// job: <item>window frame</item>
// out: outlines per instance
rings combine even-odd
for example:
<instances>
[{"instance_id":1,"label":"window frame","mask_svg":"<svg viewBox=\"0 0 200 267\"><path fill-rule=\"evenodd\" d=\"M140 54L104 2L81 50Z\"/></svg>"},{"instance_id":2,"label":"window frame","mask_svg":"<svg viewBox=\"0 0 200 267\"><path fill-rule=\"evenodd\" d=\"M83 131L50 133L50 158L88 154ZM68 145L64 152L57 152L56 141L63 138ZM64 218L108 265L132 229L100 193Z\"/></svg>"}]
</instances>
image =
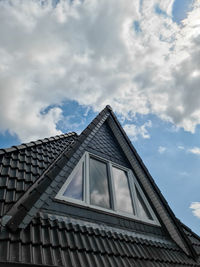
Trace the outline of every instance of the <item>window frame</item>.
<instances>
[{"instance_id":1,"label":"window frame","mask_svg":"<svg viewBox=\"0 0 200 267\"><path fill-rule=\"evenodd\" d=\"M106 159L89 152L85 152L61 188L55 198L66 202L80 205L94 210L98 210L115 215L119 215L124 217L133 219L155 225L160 226L160 224L144 194L135 176L132 171L132 170L118 164ZM102 162L107 165L108 179L108 188L110 196L110 209L101 207L96 205L92 205L90 202L90 191L89 170L90 158L93 158ZM130 213L117 210L116 206L117 204L116 199L116 195L114 183L114 179L112 170L112 166L126 172L128 185L130 192L131 201L133 210L134 213ZM76 199L68 197L63 195L67 187L73 178L73 176L78 168L82 165L83 164L83 195L83 199L81 200ZM139 208L137 198L136 186L148 210L152 217L152 219L142 218L137 215Z\"/></svg>"}]
</instances>

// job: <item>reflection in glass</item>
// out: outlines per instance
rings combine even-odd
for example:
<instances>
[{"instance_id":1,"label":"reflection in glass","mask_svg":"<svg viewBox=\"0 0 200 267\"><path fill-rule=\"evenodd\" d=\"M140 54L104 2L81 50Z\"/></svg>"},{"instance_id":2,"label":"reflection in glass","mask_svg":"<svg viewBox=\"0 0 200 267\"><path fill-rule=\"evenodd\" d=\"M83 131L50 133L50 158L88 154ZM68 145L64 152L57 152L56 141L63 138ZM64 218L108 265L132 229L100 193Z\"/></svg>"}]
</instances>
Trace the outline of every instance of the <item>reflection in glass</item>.
<instances>
[{"instance_id":1,"label":"reflection in glass","mask_svg":"<svg viewBox=\"0 0 200 267\"><path fill-rule=\"evenodd\" d=\"M63 194L63 196L64 196L75 199L79 200L83 200L83 164L81 164L74 174L71 181L67 187L67 188Z\"/></svg>"},{"instance_id":2,"label":"reflection in glass","mask_svg":"<svg viewBox=\"0 0 200 267\"><path fill-rule=\"evenodd\" d=\"M107 165L104 163L100 161L90 158L90 204L95 205L106 208L110 208L110 201L108 185L108 178Z\"/></svg>"},{"instance_id":3,"label":"reflection in glass","mask_svg":"<svg viewBox=\"0 0 200 267\"><path fill-rule=\"evenodd\" d=\"M116 198L117 210L120 211L131 213L133 213L133 209L130 192L128 182L127 176L126 172L117 168L113 167L112 166L114 183Z\"/></svg>"},{"instance_id":4,"label":"reflection in glass","mask_svg":"<svg viewBox=\"0 0 200 267\"><path fill-rule=\"evenodd\" d=\"M138 202L138 209L139 207L138 213L139 217L143 219L148 219L153 220L152 216L151 215L144 202L144 201L141 196L137 188L136 189L137 196Z\"/></svg>"}]
</instances>

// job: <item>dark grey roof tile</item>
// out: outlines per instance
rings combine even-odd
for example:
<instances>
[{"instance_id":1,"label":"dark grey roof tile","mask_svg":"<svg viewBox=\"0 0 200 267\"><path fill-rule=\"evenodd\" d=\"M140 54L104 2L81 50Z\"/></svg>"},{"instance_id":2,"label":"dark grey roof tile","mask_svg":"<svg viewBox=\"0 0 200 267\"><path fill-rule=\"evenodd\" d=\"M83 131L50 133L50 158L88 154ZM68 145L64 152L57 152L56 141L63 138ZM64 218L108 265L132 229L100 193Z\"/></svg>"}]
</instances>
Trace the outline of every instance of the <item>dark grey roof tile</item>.
<instances>
[{"instance_id":1,"label":"dark grey roof tile","mask_svg":"<svg viewBox=\"0 0 200 267\"><path fill-rule=\"evenodd\" d=\"M37 246L33 246L33 263L36 264L43 264L44 261L43 256L43 251L39 245L35 245Z\"/></svg>"},{"instance_id":2,"label":"dark grey roof tile","mask_svg":"<svg viewBox=\"0 0 200 267\"><path fill-rule=\"evenodd\" d=\"M93 254L94 260L95 261L94 266L100 267L104 266L103 263L102 256L98 254ZM87 256L89 257L88 253Z\"/></svg>"},{"instance_id":3,"label":"dark grey roof tile","mask_svg":"<svg viewBox=\"0 0 200 267\"><path fill-rule=\"evenodd\" d=\"M9 241L7 240L1 240L0 245L0 261L7 261L9 258Z\"/></svg>"},{"instance_id":4,"label":"dark grey roof tile","mask_svg":"<svg viewBox=\"0 0 200 267\"><path fill-rule=\"evenodd\" d=\"M62 251L60 248L56 248L58 249L53 250L53 255L56 267L57 266L63 266L64 264L64 259Z\"/></svg>"},{"instance_id":5,"label":"dark grey roof tile","mask_svg":"<svg viewBox=\"0 0 200 267\"><path fill-rule=\"evenodd\" d=\"M7 177L1 177L0 180L0 187L7 187L9 180L9 178Z\"/></svg>"},{"instance_id":6,"label":"dark grey roof tile","mask_svg":"<svg viewBox=\"0 0 200 267\"><path fill-rule=\"evenodd\" d=\"M10 258L8 259L12 262L20 262L21 260L21 243L17 242L11 242L9 247L10 253L9 252Z\"/></svg>"},{"instance_id":7,"label":"dark grey roof tile","mask_svg":"<svg viewBox=\"0 0 200 267\"><path fill-rule=\"evenodd\" d=\"M73 254L77 255L76 256L78 261L77 262L78 265L75 266L81 266L86 267L86 266L90 267L94 266L94 262L95 264L92 253L91 253L88 258L88 254L83 251L79 252L75 251L77 252Z\"/></svg>"},{"instance_id":8,"label":"dark grey roof tile","mask_svg":"<svg viewBox=\"0 0 200 267\"><path fill-rule=\"evenodd\" d=\"M81 266L81 264L78 257L77 252L78 251L74 251L70 250L69 249L70 259L72 263L72 266ZM83 267L85 267L84 264Z\"/></svg>"},{"instance_id":9,"label":"dark grey roof tile","mask_svg":"<svg viewBox=\"0 0 200 267\"><path fill-rule=\"evenodd\" d=\"M7 204L8 203L16 201L15 200L15 192L16 194L15 190L7 190L6 195Z\"/></svg>"},{"instance_id":10,"label":"dark grey roof tile","mask_svg":"<svg viewBox=\"0 0 200 267\"><path fill-rule=\"evenodd\" d=\"M60 245L59 242L59 237L58 230L59 232L58 228L52 228L51 231L51 245L54 247L58 247Z\"/></svg>"},{"instance_id":11,"label":"dark grey roof tile","mask_svg":"<svg viewBox=\"0 0 200 267\"><path fill-rule=\"evenodd\" d=\"M1 176L8 176L10 168L11 167L5 166L7 167L3 166L2 165L1 172Z\"/></svg>"},{"instance_id":12,"label":"dark grey roof tile","mask_svg":"<svg viewBox=\"0 0 200 267\"><path fill-rule=\"evenodd\" d=\"M33 261L33 254L32 245L30 244L22 244L21 249L22 247L21 256L22 262L26 263L27 262L32 263Z\"/></svg>"},{"instance_id":13,"label":"dark grey roof tile","mask_svg":"<svg viewBox=\"0 0 200 267\"><path fill-rule=\"evenodd\" d=\"M12 178L14 178L18 179L18 175L19 171L18 169L15 169L11 167L9 170L8 176Z\"/></svg>"},{"instance_id":14,"label":"dark grey roof tile","mask_svg":"<svg viewBox=\"0 0 200 267\"><path fill-rule=\"evenodd\" d=\"M17 183L16 179L9 179L7 187L8 189L12 189L12 190L16 189L16 185Z\"/></svg>"},{"instance_id":15,"label":"dark grey roof tile","mask_svg":"<svg viewBox=\"0 0 200 267\"><path fill-rule=\"evenodd\" d=\"M6 189L4 188L0 188L0 201L4 201L5 199L6 193Z\"/></svg>"},{"instance_id":16,"label":"dark grey roof tile","mask_svg":"<svg viewBox=\"0 0 200 267\"><path fill-rule=\"evenodd\" d=\"M22 181L16 181L15 179L16 185L15 187L17 192L22 192L20 191L24 192L25 188L25 183Z\"/></svg>"},{"instance_id":17,"label":"dark grey roof tile","mask_svg":"<svg viewBox=\"0 0 200 267\"><path fill-rule=\"evenodd\" d=\"M12 159L9 157L4 157L6 156L2 157L1 161L1 165L2 164L5 166L10 166L11 164Z\"/></svg>"},{"instance_id":18,"label":"dark grey roof tile","mask_svg":"<svg viewBox=\"0 0 200 267\"><path fill-rule=\"evenodd\" d=\"M67 232L66 234L65 230L59 232L59 237L60 245L62 248L66 248L67 244L67 236L66 238Z\"/></svg>"},{"instance_id":19,"label":"dark grey roof tile","mask_svg":"<svg viewBox=\"0 0 200 267\"><path fill-rule=\"evenodd\" d=\"M42 243L41 238L41 227L37 225L33 225L35 226L32 226L32 234L31 232L32 236L32 240L34 241L32 241L34 245L37 245Z\"/></svg>"},{"instance_id":20,"label":"dark grey roof tile","mask_svg":"<svg viewBox=\"0 0 200 267\"><path fill-rule=\"evenodd\" d=\"M47 246L51 244L50 241L50 237L49 228L47 227L43 227L40 229L42 229L41 233L42 231L41 238L42 236L42 241L43 245Z\"/></svg>"},{"instance_id":21,"label":"dark grey roof tile","mask_svg":"<svg viewBox=\"0 0 200 267\"><path fill-rule=\"evenodd\" d=\"M52 250L51 246L46 246L44 247L43 248L44 260L44 264L48 265L52 265L54 264Z\"/></svg>"},{"instance_id":22,"label":"dark grey roof tile","mask_svg":"<svg viewBox=\"0 0 200 267\"><path fill-rule=\"evenodd\" d=\"M66 249L61 249L62 256L64 264L63 265L65 266L74 267L72 264L71 257L70 256L70 252Z\"/></svg>"}]
</instances>

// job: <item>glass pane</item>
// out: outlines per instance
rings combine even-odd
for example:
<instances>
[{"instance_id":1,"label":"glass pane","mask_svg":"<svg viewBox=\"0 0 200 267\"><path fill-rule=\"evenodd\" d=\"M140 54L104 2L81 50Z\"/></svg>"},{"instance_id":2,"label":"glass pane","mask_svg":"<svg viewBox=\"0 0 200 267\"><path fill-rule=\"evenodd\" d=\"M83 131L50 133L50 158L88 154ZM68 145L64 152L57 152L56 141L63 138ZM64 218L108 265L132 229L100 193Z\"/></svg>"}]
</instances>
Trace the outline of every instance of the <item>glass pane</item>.
<instances>
[{"instance_id":1,"label":"glass pane","mask_svg":"<svg viewBox=\"0 0 200 267\"><path fill-rule=\"evenodd\" d=\"M106 208L110 208L110 200L108 184L108 178L107 165L104 163L100 161L90 158L90 204L95 205Z\"/></svg>"},{"instance_id":2,"label":"glass pane","mask_svg":"<svg viewBox=\"0 0 200 267\"><path fill-rule=\"evenodd\" d=\"M127 173L124 171L114 167L112 167L113 173L113 177L115 190L116 198L117 210L130 213L133 213L133 208L131 198L130 191L128 183Z\"/></svg>"},{"instance_id":3,"label":"glass pane","mask_svg":"<svg viewBox=\"0 0 200 267\"><path fill-rule=\"evenodd\" d=\"M76 171L73 176L71 181L67 187L67 188L63 194L63 196L64 196L75 199L79 200L83 200L83 162Z\"/></svg>"},{"instance_id":4,"label":"glass pane","mask_svg":"<svg viewBox=\"0 0 200 267\"><path fill-rule=\"evenodd\" d=\"M147 207L146 206L146 205L139 192L137 188L136 187L136 191L138 200L138 209L139 207L138 214L139 212L138 216L143 219L148 219L153 220L153 219Z\"/></svg>"}]
</instances>

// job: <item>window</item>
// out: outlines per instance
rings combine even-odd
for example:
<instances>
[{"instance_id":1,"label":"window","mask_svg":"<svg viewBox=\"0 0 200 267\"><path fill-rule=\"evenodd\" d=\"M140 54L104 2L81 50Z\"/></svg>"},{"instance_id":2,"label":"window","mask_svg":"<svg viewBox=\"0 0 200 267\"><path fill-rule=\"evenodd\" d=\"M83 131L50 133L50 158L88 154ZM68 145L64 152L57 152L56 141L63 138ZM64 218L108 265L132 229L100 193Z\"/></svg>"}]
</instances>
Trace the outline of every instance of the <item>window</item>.
<instances>
[{"instance_id":1,"label":"window","mask_svg":"<svg viewBox=\"0 0 200 267\"><path fill-rule=\"evenodd\" d=\"M75 170L73 174L69 180L68 186L67 187L63 194L64 197L66 197L78 200L83 200L83 179L84 175L83 172L84 168L84 164L82 162Z\"/></svg>"},{"instance_id":2,"label":"window","mask_svg":"<svg viewBox=\"0 0 200 267\"><path fill-rule=\"evenodd\" d=\"M94 159L95 158L90 158L89 167L89 187L90 201L91 205L95 205L106 208L110 208L111 207L110 202L110 198L108 182L108 171L107 164L101 161Z\"/></svg>"},{"instance_id":3,"label":"window","mask_svg":"<svg viewBox=\"0 0 200 267\"><path fill-rule=\"evenodd\" d=\"M128 217L130 217L154 224L159 224L157 219L131 170L86 152L81 159L55 198L75 203L110 212L115 214L119 214Z\"/></svg>"},{"instance_id":4,"label":"window","mask_svg":"<svg viewBox=\"0 0 200 267\"><path fill-rule=\"evenodd\" d=\"M112 167L112 171L113 177L114 187L116 198L116 210L118 211L125 212L133 214L135 213L133 208L130 191L129 188L130 188L127 174L125 171L120 169L113 166Z\"/></svg>"}]
</instances>

